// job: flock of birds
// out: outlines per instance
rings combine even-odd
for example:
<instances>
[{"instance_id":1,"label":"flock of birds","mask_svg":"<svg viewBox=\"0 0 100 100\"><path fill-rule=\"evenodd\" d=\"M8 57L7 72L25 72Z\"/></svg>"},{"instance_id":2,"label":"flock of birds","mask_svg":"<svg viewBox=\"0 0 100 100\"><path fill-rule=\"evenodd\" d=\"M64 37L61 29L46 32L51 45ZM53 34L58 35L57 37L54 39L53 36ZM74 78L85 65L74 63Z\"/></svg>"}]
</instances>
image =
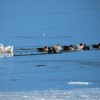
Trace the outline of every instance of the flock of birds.
<instances>
[{"instance_id":1,"label":"flock of birds","mask_svg":"<svg viewBox=\"0 0 100 100\"><path fill-rule=\"evenodd\" d=\"M49 54L56 53L60 53L64 51L69 51L69 52L73 51L84 50L90 50L94 48L99 49L100 49L100 43L91 45L92 46L88 46L85 44L81 43L77 45L68 45L62 46L59 44L58 44L54 46L49 47L51 46L45 46L40 48L36 48L38 52L48 53ZM3 44L0 44L0 56L4 55L5 54L11 54L12 57L13 55L13 50L14 52L13 46L9 46L11 45L4 47Z\"/></svg>"},{"instance_id":2,"label":"flock of birds","mask_svg":"<svg viewBox=\"0 0 100 100\"><path fill-rule=\"evenodd\" d=\"M93 48L100 49L100 43L96 44L91 45L93 46L88 46L85 44L81 43L77 45L72 45L62 46L59 44L56 45L51 47L47 46L41 48L37 48L38 52L44 52L49 54L52 53L59 53L63 51L72 51L85 50L91 50Z\"/></svg>"}]
</instances>

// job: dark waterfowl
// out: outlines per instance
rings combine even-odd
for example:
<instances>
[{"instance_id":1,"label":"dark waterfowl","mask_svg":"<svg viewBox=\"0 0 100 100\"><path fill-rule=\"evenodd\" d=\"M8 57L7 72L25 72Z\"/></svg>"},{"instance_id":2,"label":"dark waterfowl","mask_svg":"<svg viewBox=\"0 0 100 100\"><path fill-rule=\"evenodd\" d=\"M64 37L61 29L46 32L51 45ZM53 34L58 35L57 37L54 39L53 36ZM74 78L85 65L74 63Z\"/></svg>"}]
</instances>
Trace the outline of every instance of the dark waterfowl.
<instances>
[{"instance_id":1,"label":"dark waterfowl","mask_svg":"<svg viewBox=\"0 0 100 100\"><path fill-rule=\"evenodd\" d=\"M86 45L85 43L83 49L84 50L90 50L91 48L91 47Z\"/></svg>"},{"instance_id":2,"label":"dark waterfowl","mask_svg":"<svg viewBox=\"0 0 100 100\"><path fill-rule=\"evenodd\" d=\"M54 53L55 53L54 49L51 47L46 46L42 48L37 48L38 52L44 52L49 54Z\"/></svg>"},{"instance_id":3,"label":"dark waterfowl","mask_svg":"<svg viewBox=\"0 0 100 100\"><path fill-rule=\"evenodd\" d=\"M92 47L95 48L96 48L100 49L100 43L96 44L93 44Z\"/></svg>"},{"instance_id":4,"label":"dark waterfowl","mask_svg":"<svg viewBox=\"0 0 100 100\"><path fill-rule=\"evenodd\" d=\"M38 48L36 49L40 52L44 52L47 53L48 52L48 48L50 47L46 46L42 48Z\"/></svg>"},{"instance_id":5,"label":"dark waterfowl","mask_svg":"<svg viewBox=\"0 0 100 100\"><path fill-rule=\"evenodd\" d=\"M66 51L73 51L74 50L72 46L71 45L69 46L63 46L63 50Z\"/></svg>"},{"instance_id":6,"label":"dark waterfowl","mask_svg":"<svg viewBox=\"0 0 100 100\"><path fill-rule=\"evenodd\" d=\"M46 46L41 48L37 48L38 52L44 52L50 54L56 53L60 53L64 51L75 51L86 50L90 50L91 48L95 48L100 49L100 43L96 44L94 44L91 46L87 46L86 44L80 43L81 44L74 45L62 46L58 44L54 46L50 47Z\"/></svg>"},{"instance_id":7,"label":"dark waterfowl","mask_svg":"<svg viewBox=\"0 0 100 100\"><path fill-rule=\"evenodd\" d=\"M49 47L48 50L48 52L46 53L50 54L55 53L52 47Z\"/></svg>"}]
</instances>

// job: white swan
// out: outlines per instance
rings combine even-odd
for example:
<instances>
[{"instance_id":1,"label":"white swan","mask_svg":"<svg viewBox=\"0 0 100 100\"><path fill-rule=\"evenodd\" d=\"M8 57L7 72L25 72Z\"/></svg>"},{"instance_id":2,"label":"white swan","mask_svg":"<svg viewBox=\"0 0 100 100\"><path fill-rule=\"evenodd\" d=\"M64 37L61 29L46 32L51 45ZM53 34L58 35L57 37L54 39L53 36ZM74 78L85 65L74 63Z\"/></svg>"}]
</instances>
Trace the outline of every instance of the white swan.
<instances>
[{"instance_id":1,"label":"white swan","mask_svg":"<svg viewBox=\"0 0 100 100\"><path fill-rule=\"evenodd\" d=\"M3 44L0 44L0 53L12 53L13 51L13 46L10 46L4 47Z\"/></svg>"}]
</instances>

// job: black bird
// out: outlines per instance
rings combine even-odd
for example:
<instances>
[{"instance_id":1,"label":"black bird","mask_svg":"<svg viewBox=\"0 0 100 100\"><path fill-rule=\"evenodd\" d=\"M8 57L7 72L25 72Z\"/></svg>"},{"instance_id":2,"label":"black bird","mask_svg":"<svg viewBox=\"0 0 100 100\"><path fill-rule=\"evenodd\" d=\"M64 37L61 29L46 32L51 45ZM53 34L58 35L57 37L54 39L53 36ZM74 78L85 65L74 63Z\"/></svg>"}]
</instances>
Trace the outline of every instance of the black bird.
<instances>
[{"instance_id":1,"label":"black bird","mask_svg":"<svg viewBox=\"0 0 100 100\"><path fill-rule=\"evenodd\" d=\"M43 52L47 53L48 52L48 48L50 47L46 46L45 47L39 48L37 48L38 52Z\"/></svg>"},{"instance_id":2,"label":"black bird","mask_svg":"<svg viewBox=\"0 0 100 100\"><path fill-rule=\"evenodd\" d=\"M72 46L63 46L63 50L66 51L73 51L74 50Z\"/></svg>"},{"instance_id":3,"label":"black bird","mask_svg":"<svg viewBox=\"0 0 100 100\"><path fill-rule=\"evenodd\" d=\"M83 49L84 50L90 50L91 48L91 47L86 45L85 43Z\"/></svg>"},{"instance_id":4,"label":"black bird","mask_svg":"<svg viewBox=\"0 0 100 100\"><path fill-rule=\"evenodd\" d=\"M95 48L100 49L100 43L96 44L93 44L92 47Z\"/></svg>"}]
</instances>

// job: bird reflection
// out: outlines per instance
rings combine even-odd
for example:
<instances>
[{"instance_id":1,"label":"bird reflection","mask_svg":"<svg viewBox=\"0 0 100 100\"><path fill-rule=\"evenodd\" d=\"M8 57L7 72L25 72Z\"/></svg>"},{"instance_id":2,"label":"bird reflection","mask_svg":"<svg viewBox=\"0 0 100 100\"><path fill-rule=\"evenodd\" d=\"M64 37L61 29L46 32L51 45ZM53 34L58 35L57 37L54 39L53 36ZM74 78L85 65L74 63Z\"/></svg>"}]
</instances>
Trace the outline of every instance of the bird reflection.
<instances>
[{"instance_id":1,"label":"bird reflection","mask_svg":"<svg viewBox=\"0 0 100 100\"><path fill-rule=\"evenodd\" d=\"M13 57L13 53L12 52L10 53L0 53L0 58L9 57Z\"/></svg>"}]
</instances>

